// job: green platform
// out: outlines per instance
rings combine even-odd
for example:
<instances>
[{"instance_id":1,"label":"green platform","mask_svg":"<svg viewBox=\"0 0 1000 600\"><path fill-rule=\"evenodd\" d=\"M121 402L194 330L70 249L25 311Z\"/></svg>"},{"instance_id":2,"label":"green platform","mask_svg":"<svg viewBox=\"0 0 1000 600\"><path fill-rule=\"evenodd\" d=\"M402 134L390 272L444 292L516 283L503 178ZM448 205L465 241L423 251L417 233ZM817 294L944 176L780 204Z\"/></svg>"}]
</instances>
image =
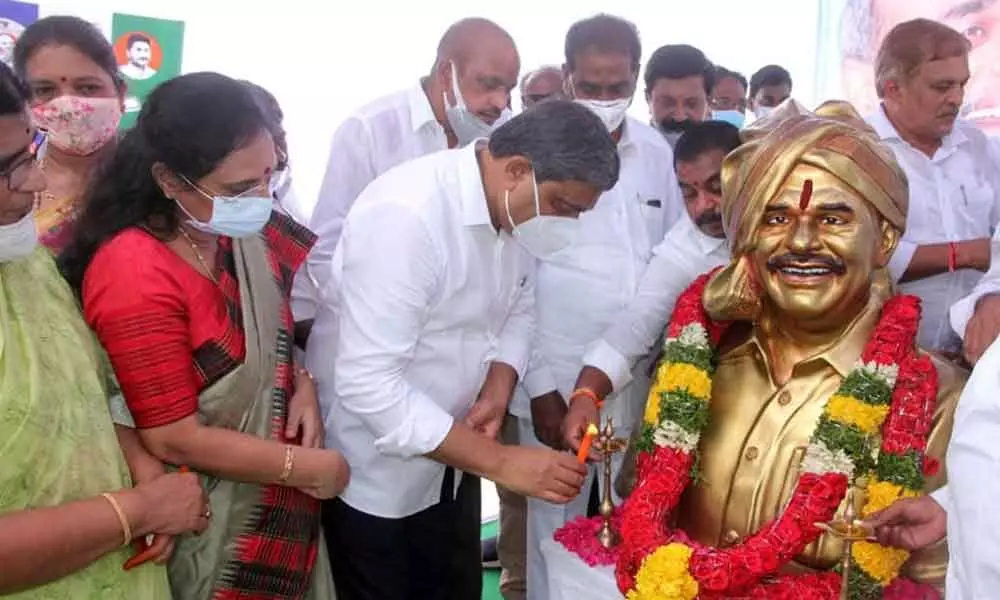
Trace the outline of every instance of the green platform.
<instances>
[{"instance_id":1,"label":"green platform","mask_svg":"<svg viewBox=\"0 0 1000 600\"><path fill-rule=\"evenodd\" d=\"M499 570L493 569L483 569L483 589L482 600L503 600L499 590ZM496 536L498 528L498 522L495 520L484 523L481 527L481 539L486 539Z\"/></svg>"}]
</instances>

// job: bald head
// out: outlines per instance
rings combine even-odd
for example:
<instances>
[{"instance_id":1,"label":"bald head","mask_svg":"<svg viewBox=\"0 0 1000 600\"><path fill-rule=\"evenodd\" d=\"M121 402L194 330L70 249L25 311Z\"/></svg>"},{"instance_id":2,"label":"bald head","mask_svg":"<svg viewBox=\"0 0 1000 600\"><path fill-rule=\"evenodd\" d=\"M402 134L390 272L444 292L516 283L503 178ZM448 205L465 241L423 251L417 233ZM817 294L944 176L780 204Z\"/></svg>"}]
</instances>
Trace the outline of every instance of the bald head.
<instances>
[{"instance_id":1,"label":"bald head","mask_svg":"<svg viewBox=\"0 0 1000 600\"><path fill-rule=\"evenodd\" d=\"M431 77L433 89L429 97L433 105L444 91L450 103L459 103L455 88L456 82L462 99L470 111L489 123L493 123L510 104L510 94L517 83L520 66L519 57L513 40L507 32L492 21L481 18L468 18L453 24L444 34L439 44L434 70Z\"/></svg>"},{"instance_id":2,"label":"bald head","mask_svg":"<svg viewBox=\"0 0 1000 600\"><path fill-rule=\"evenodd\" d=\"M526 74L522 79L520 87L521 93L522 105L526 109L542 101L563 97L563 76L562 69L557 66L544 66Z\"/></svg>"},{"instance_id":3,"label":"bald head","mask_svg":"<svg viewBox=\"0 0 1000 600\"><path fill-rule=\"evenodd\" d=\"M464 64L477 53L505 53L517 57L517 53L513 39L505 30L492 21L482 18L468 18L459 21L450 26L441 39L438 45L437 56L437 63L453 61Z\"/></svg>"}]
</instances>

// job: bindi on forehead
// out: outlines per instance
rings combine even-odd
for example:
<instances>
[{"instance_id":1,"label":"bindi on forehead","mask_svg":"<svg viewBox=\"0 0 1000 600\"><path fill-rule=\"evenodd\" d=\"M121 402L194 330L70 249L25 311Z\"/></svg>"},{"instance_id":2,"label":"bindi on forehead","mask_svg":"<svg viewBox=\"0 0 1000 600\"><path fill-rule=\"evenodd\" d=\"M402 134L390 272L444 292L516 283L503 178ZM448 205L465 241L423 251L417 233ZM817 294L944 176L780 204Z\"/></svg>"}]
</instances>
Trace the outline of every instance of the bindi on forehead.
<instances>
[{"instance_id":1,"label":"bindi on forehead","mask_svg":"<svg viewBox=\"0 0 1000 600\"><path fill-rule=\"evenodd\" d=\"M800 210L804 211L807 209L812 198L813 190L813 179L806 179L804 182L802 191L800 195L799 204Z\"/></svg>"}]
</instances>

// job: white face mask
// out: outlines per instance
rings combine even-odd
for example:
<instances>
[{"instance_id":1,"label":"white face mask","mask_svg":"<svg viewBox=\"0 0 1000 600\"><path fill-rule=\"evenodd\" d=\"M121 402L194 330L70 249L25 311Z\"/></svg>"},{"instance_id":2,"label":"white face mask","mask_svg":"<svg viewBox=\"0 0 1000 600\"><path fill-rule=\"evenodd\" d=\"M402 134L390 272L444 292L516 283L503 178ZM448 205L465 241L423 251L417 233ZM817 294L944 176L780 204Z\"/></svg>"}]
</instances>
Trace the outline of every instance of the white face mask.
<instances>
[{"instance_id":1,"label":"white face mask","mask_svg":"<svg viewBox=\"0 0 1000 600\"><path fill-rule=\"evenodd\" d=\"M259 233L269 221L273 208L273 199L269 196L244 195L235 197L214 196L202 190L186 177L180 176L194 189L204 197L212 201L213 209L209 222L203 223L192 216L180 202L175 202L189 218L186 223L195 229L206 233L236 238L250 237Z\"/></svg>"},{"instance_id":2,"label":"white face mask","mask_svg":"<svg viewBox=\"0 0 1000 600\"><path fill-rule=\"evenodd\" d=\"M504 199L506 214L511 225L513 237L524 249L537 258L544 259L574 244L578 240L580 232L580 223L576 218L561 217L540 214L540 208L538 186L532 171L532 182L534 194L535 216L518 225L513 220L509 204L509 190L505 192Z\"/></svg>"},{"instance_id":3,"label":"white face mask","mask_svg":"<svg viewBox=\"0 0 1000 600\"><path fill-rule=\"evenodd\" d=\"M37 247L38 241L34 209L15 223L0 226L0 263L12 262L26 257L32 254Z\"/></svg>"},{"instance_id":4,"label":"white face mask","mask_svg":"<svg viewBox=\"0 0 1000 600\"><path fill-rule=\"evenodd\" d=\"M588 108L601 119L610 133L615 131L621 126L625 119L627 111L631 103L631 97L612 100L601 101L603 100L575 99L576 102Z\"/></svg>"},{"instance_id":5,"label":"white face mask","mask_svg":"<svg viewBox=\"0 0 1000 600\"><path fill-rule=\"evenodd\" d=\"M459 146L464 146L477 139L489 136L490 133L510 119L512 115L510 108L505 108L498 119L492 123L488 123L469 110L462 95L458 80L456 65L451 61L452 87L455 98L455 104L450 104L446 92L443 94L447 120L457 139Z\"/></svg>"},{"instance_id":6,"label":"white face mask","mask_svg":"<svg viewBox=\"0 0 1000 600\"><path fill-rule=\"evenodd\" d=\"M757 120L764 119L774 111L774 107L763 106L759 106L754 110L754 114Z\"/></svg>"}]
</instances>

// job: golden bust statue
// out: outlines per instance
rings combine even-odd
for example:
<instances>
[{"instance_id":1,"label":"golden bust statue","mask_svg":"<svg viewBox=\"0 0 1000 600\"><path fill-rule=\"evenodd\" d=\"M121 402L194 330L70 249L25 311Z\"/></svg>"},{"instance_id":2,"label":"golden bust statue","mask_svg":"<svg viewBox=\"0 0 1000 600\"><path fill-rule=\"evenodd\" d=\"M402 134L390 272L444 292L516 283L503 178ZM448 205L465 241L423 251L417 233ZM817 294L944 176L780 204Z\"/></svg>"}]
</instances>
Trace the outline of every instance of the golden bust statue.
<instances>
[{"instance_id":1,"label":"golden bust statue","mask_svg":"<svg viewBox=\"0 0 1000 600\"><path fill-rule=\"evenodd\" d=\"M692 438L697 472L668 518L694 543L722 550L760 541L753 536L788 511L804 473L817 473L817 459L835 475L842 454L814 449L833 410L846 411L845 380L872 367L861 359L895 301L885 267L905 227L908 193L906 177L888 150L847 103L828 102L812 113L790 100L746 134L746 143L727 157L723 166L723 218L733 262L703 282L700 307L711 323L727 324L715 346L709 376L707 416L695 439L686 424L662 421L669 405L658 403L657 396L675 389L663 381L663 363L653 387L646 421L661 449L666 443L682 449ZM926 465L941 464L951 429L953 412L967 374L956 366L923 352L908 338L905 361L936 367L936 407L925 412ZM864 431L874 446L854 456L837 485L866 486L862 478L883 468L858 465L877 455L886 429L870 423L900 423L894 412L905 367L888 366L893 383L886 388L886 403L877 410L861 402L859 410L872 418L866 421L854 414L855 431ZM842 556L842 541L821 534L779 567L780 573L822 573L835 567ZM937 585L943 582L947 558L944 544L912 556L884 555L906 563L900 574L915 581ZM619 563L619 585L633 590L635 572L650 554L644 554L630 566ZM929 492L944 484L944 474L927 467L917 481ZM636 488L626 504L626 518L639 500L645 482L642 470ZM696 549L691 570L699 585L708 585L698 569ZM677 327L666 342L694 335ZM623 552L635 552L625 525ZM655 447L648 436L644 452L649 460ZM927 407L932 405L935 389L927 387ZM695 383L687 383L687 392L697 397ZM683 309L679 300L671 328ZM676 550L673 560L688 551Z\"/></svg>"}]
</instances>

